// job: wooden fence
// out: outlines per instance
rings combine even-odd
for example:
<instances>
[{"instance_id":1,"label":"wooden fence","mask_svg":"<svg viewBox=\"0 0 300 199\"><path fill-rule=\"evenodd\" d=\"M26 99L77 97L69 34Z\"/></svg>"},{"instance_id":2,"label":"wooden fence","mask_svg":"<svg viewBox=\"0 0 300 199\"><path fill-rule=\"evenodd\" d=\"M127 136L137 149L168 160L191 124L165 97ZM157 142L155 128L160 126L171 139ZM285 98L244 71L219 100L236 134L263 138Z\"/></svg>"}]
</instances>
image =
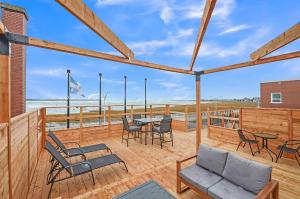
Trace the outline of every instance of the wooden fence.
<instances>
[{"instance_id":1,"label":"wooden fence","mask_svg":"<svg viewBox=\"0 0 300 199\"><path fill-rule=\"evenodd\" d=\"M209 116L208 134L210 138L229 143L238 144L239 140L236 130L238 128L244 129L253 132L258 132L262 131L268 133L273 134L278 136L278 139L270 140L270 145L273 149L280 144L289 139L300 139L300 109L294 109L254 108L241 108L236 116L231 117L223 116ZM222 121L226 121L230 124L236 123L237 125L233 126L215 125L210 122L215 118L217 118Z\"/></svg>"},{"instance_id":2,"label":"wooden fence","mask_svg":"<svg viewBox=\"0 0 300 199\"><path fill-rule=\"evenodd\" d=\"M38 160L42 147L42 134L39 130L39 125L43 124L39 119L39 110L35 110L27 113L22 114L11 119L10 124L0 124L0 162L1 168L0 172L1 176L0 187L0 198L9 198L9 194L12 198L17 198L19 199L26 198L29 188Z\"/></svg>"},{"instance_id":3,"label":"wooden fence","mask_svg":"<svg viewBox=\"0 0 300 199\"><path fill-rule=\"evenodd\" d=\"M92 106L77 106L71 107L73 111L68 117L65 113L59 114L48 114L51 110L56 109L63 109L65 112L67 107L48 107L42 108L42 112L46 112L45 118L47 129L50 130L55 131L60 138L64 140L71 140L80 142L93 140L93 139L113 136L120 135L123 130L121 117L126 116L130 120L132 119L134 114L138 114L147 115L147 117L156 117L161 116L165 114L170 114L175 117L176 116L181 118L173 118L173 129L185 132L187 132L194 129L188 127L188 114L192 114L194 113L189 113L186 107L183 112L177 110L170 105L150 105L146 112L144 110L141 106L134 105L130 105L126 113L120 110L120 106L114 106L109 106L105 107L105 111L102 111L102 114L99 114L97 110L98 107ZM63 127L55 127L55 125L51 125L51 123L59 123L63 124ZM69 129L66 128L66 122L69 118L71 125ZM90 110L94 108L93 112Z\"/></svg>"}]
</instances>

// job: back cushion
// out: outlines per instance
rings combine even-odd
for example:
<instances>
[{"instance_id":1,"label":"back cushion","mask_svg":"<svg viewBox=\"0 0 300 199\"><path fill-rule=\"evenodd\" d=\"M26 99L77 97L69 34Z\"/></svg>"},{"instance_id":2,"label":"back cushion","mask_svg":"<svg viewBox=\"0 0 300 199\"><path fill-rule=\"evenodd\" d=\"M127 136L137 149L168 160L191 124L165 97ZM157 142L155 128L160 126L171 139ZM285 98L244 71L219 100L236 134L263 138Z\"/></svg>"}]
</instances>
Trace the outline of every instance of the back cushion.
<instances>
[{"instance_id":1,"label":"back cushion","mask_svg":"<svg viewBox=\"0 0 300 199\"><path fill-rule=\"evenodd\" d=\"M247 190L252 192L256 194L262 190L263 188L268 182L270 180L272 169L271 167L249 160L233 154L229 152L223 175L223 177L235 184L242 187Z\"/></svg>"},{"instance_id":2,"label":"back cushion","mask_svg":"<svg viewBox=\"0 0 300 199\"><path fill-rule=\"evenodd\" d=\"M222 175L225 165L228 153L229 152L227 152L223 150L210 147L208 145L202 144L201 144L199 148L196 164L220 175Z\"/></svg>"}]
</instances>

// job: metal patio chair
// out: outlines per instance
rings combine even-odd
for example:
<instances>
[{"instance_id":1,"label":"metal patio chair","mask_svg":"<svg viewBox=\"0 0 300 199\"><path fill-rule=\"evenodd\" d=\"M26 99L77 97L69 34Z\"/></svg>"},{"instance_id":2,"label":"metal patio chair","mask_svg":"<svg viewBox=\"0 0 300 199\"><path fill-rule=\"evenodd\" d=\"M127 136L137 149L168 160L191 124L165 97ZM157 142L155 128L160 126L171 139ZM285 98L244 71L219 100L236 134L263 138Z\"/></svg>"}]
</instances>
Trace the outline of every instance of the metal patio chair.
<instances>
[{"instance_id":1,"label":"metal patio chair","mask_svg":"<svg viewBox=\"0 0 300 199\"><path fill-rule=\"evenodd\" d=\"M173 145L173 141L172 124L172 119L162 119L159 125L158 126L156 125L152 127L152 145L154 139L160 139L160 140L161 150L163 146L163 143L170 142L172 142L172 147ZM169 134L170 135L170 139L169 140L165 140L165 134ZM159 135L159 137L158 138L154 138L154 135Z\"/></svg>"},{"instance_id":2,"label":"metal patio chair","mask_svg":"<svg viewBox=\"0 0 300 199\"><path fill-rule=\"evenodd\" d=\"M49 152L52 157L51 165L50 170L47 176L47 185L51 184L50 185L50 189L48 194L48 198L50 198L51 193L52 189L54 183L57 182L76 176L81 175L87 173L91 173L91 174L94 186L95 184L94 176L93 174L93 170L117 163L123 163L124 167L128 173L128 170L125 162L119 158L116 154L111 154L91 159L86 159L85 155L84 154L85 160L75 163L72 164L68 162L54 146L48 141L46 141L45 145L45 149ZM63 177L62 178L58 178L59 176L64 170L67 175L63 175Z\"/></svg>"},{"instance_id":3,"label":"metal patio chair","mask_svg":"<svg viewBox=\"0 0 300 199\"><path fill-rule=\"evenodd\" d=\"M258 144L259 142L256 138L255 136L254 139L251 139L247 136L246 136L245 132L247 131L239 129L237 130L239 137L240 141L238 146L236 150L237 152L241 144L244 144L243 147L244 148L246 144L249 144L251 152L252 155L254 156L256 152L260 153L260 149ZM251 144L256 144L258 149L258 151L254 152L253 151Z\"/></svg>"},{"instance_id":4,"label":"metal patio chair","mask_svg":"<svg viewBox=\"0 0 300 199\"><path fill-rule=\"evenodd\" d=\"M163 117L163 119L172 119L171 115L168 115L164 114ZM160 122L155 122L154 121L153 126L159 126L160 124Z\"/></svg>"},{"instance_id":5,"label":"metal patio chair","mask_svg":"<svg viewBox=\"0 0 300 199\"><path fill-rule=\"evenodd\" d=\"M276 148L280 151L279 152L277 156L276 161L277 163L279 159L282 158L283 153L286 153L294 155L295 158L299 166L300 166L300 161L297 157L297 154L300 159L300 157L300 140L286 140L283 145L280 145Z\"/></svg>"},{"instance_id":6,"label":"metal patio chair","mask_svg":"<svg viewBox=\"0 0 300 199\"><path fill-rule=\"evenodd\" d=\"M141 135L139 135L141 131L141 126L133 125L129 125L128 121L126 117L122 117L123 124L122 139L122 144L124 139L125 141L126 139L127 145L128 148L128 143L129 139L134 139L138 137L142 138L139 136ZM127 131L127 138L124 138L124 131ZM133 137L130 137L130 135L131 133ZM140 140L142 142L141 138ZM137 135L135 134L138 133Z\"/></svg>"},{"instance_id":7,"label":"metal patio chair","mask_svg":"<svg viewBox=\"0 0 300 199\"><path fill-rule=\"evenodd\" d=\"M48 136L56 143L57 147L57 150L58 148L60 152L62 152L68 157L80 156L80 155L88 153L97 151L106 150L110 152L112 155L112 153L110 149L107 145L102 143L100 144L91 145L87 146L80 146L79 143L75 142L67 142L63 143L52 131L48 132ZM73 144L77 145L77 147L69 148L66 147L65 144Z\"/></svg>"}]
</instances>

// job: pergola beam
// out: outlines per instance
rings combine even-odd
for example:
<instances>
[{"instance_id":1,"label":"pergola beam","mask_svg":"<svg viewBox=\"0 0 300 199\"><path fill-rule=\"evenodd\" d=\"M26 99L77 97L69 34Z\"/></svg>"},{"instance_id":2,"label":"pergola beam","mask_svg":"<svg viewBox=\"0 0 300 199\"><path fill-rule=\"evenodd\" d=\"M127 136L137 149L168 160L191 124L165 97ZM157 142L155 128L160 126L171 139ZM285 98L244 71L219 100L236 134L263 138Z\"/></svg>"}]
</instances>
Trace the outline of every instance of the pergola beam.
<instances>
[{"instance_id":1,"label":"pergola beam","mask_svg":"<svg viewBox=\"0 0 300 199\"><path fill-rule=\"evenodd\" d=\"M131 60L134 58L134 53L121 41L105 23L99 18L96 15L82 0L55 0L76 17L82 22L86 25L97 34L105 40L123 55Z\"/></svg>"},{"instance_id":2,"label":"pergola beam","mask_svg":"<svg viewBox=\"0 0 300 199\"><path fill-rule=\"evenodd\" d=\"M300 51L295 51L297 52L288 53L280 55L269 57L264 58L252 61L249 61L241 63L225 66L211 69L205 70L202 71L203 74L208 74L213 73L230 70L246 67L248 67L267 63L280 61L289 59L298 58L300 57Z\"/></svg>"},{"instance_id":3,"label":"pergola beam","mask_svg":"<svg viewBox=\"0 0 300 199\"><path fill-rule=\"evenodd\" d=\"M11 33L6 33L6 36L10 42L25 45L38 47L48 49L69 53L85 56L90 57L102 59L127 64L135 65L155 69L186 74L194 74L194 72L192 71L187 70L174 67L171 67L163 65L137 60L134 59L130 61L129 59L122 57L105 53L89 50L75 47L67 45L57 43L43 40L39 39Z\"/></svg>"},{"instance_id":4,"label":"pergola beam","mask_svg":"<svg viewBox=\"0 0 300 199\"><path fill-rule=\"evenodd\" d=\"M251 54L251 58L252 60L256 60L261 58L282 47L299 38L300 38L300 22L299 22L272 40L267 43L263 46Z\"/></svg>"},{"instance_id":5,"label":"pergola beam","mask_svg":"<svg viewBox=\"0 0 300 199\"><path fill-rule=\"evenodd\" d=\"M210 19L215 5L216 4L216 0L206 0L205 9L204 7L203 15L201 19L201 22L198 33L197 38L194 49L192 57L192 60L189 68L191 72L192 70L197 57L200 47L208 25Z\"/></svg>"}]
</instances>

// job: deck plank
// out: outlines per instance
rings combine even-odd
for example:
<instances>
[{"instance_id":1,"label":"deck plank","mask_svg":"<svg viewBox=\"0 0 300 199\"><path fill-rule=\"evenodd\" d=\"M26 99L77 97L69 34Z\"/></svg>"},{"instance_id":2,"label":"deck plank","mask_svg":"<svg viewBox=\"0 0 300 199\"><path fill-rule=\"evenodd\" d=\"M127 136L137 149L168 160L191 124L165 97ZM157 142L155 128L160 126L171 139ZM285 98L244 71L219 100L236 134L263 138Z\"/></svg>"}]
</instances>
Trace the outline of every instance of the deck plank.
<instances>
[{"instance_id":1,"label":"deck plank","mask_svg":"<svg viewBox=\"0 0 300 199\"><path fill-rule=\"evenodd\" d=\"M55 184L52 193L52 198L76 198L81 199L108 198L126 191L151 179L155 180L172 194L178 198L199 198L197 194L191 190L179 195L176 192L176 160L194 154L195 139L195 132L186 133L182 132L174 132L174 147L169 143L165 143L164 148L161 150L157 139L153 146L149 138L148 145L140 144L138 140L130 140L129 147L126 147L126 143L121 143L120 137L101 138L101 140L95 140L83 143L83 145L99 143L106 143L111 149L116 154L127 163L129 173L126 173L122 165L114 165L99 169L94 172L96 185L92 185L92 180L90 174L81 175ZM300 168L295 161L284 159L278 163L272 163L267 155L263 153L256 157L252 157L247 147L235 152L242 156L274 167L272 177L280 182L280 198L300 198ZM49 170L49 157L45 150L42 154L32 181L27 199L28 198L33 199L46 198L50 187L46 185L46 176ZM203 132L202 141L207 144L225 149L231 151L235 151L236 146L208 139L206 135L206 130L202 130ZM98 153L88 154L88 158L94 157L103 154L107 152ZM72 162L80 161L80 158L73 158Z\"/></svg>"}]
</instances>

